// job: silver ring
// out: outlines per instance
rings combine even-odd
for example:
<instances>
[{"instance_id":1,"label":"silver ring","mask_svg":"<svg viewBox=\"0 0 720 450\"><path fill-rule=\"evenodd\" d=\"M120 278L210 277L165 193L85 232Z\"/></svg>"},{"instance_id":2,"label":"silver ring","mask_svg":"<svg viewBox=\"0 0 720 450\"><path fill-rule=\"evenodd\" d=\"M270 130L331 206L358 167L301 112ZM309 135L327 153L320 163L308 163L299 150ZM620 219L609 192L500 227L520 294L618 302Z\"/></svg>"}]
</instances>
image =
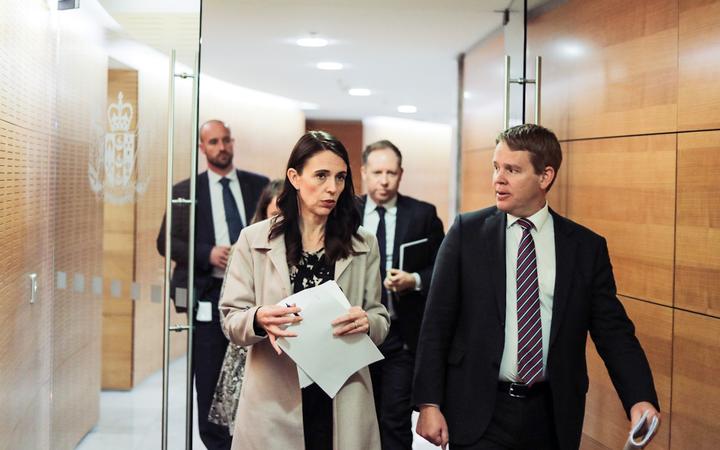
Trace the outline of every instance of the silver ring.
<instances>
[{"instance_id":1,"label":"silver ring","mask_svg":"<svg viewBox=\"0 0 720 450\"><path fill-rule=\"evenodd\" d=\"M357 328L359 327L359 325L356 319L354 322L354 327Z\"/></svg>"}]
</instances>

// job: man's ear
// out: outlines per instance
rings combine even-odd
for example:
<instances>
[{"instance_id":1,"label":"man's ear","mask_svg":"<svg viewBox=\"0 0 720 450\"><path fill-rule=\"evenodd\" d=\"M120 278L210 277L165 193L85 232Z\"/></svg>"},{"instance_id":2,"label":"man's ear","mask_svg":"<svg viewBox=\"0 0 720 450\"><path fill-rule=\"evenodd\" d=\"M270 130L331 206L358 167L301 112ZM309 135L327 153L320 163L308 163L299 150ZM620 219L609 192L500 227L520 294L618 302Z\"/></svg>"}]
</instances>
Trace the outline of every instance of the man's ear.
<instances>
[{"instance_id":1,"label":"man's ear","mask_svg":"<svg viewBox=\"0 0 720 450\"><path fill-rule=\"evenodd\" d=\"M550 185L555 178L556 173L554 168L550 166L546 166L541 175L540 183L543 190L547 190Z\"/></svg>"}]
</instances>

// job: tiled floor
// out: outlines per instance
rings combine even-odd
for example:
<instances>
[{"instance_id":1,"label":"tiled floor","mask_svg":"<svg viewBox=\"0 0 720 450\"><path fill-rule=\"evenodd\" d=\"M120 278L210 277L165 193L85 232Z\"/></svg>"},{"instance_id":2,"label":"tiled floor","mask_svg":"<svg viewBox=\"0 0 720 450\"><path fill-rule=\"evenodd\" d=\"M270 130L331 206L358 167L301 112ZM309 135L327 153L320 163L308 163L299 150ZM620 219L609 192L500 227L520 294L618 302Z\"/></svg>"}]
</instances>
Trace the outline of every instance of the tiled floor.
<instances>
[{"instance_id":1,"label":"tiled floor","mask_svg":"<svg viewBox=\"0 0 720 450\"><path fill-rule=\"evenodd\" d=\"M161 431L162 374L160 370L129 392L107 391L101 392L100 418L99 423L78 445L77 450L158 450L161 446ZM185 358L181 358L171 363L170 372L170 383L168 448L173 450L185 448ZM438 448L416 435L413 450L428 450ZM193 450L204 450L205 448L200 439L195 424L193 432ZM413 416L413 429L417 417Z\"/></svg>"}]
</instances>

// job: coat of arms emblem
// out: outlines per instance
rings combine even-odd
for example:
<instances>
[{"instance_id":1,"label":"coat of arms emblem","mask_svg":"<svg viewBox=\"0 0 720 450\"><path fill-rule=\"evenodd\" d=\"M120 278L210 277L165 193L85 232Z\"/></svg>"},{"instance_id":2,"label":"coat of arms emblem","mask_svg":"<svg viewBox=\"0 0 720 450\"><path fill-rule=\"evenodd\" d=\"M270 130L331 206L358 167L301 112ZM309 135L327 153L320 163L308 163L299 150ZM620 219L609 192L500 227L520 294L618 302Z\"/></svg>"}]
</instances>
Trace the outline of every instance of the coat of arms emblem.
<instances>
[{"instance_id":1,"label":"coat of arms emblem","mask_svg":"<svg viewBox=\"0 0 720 450\"><path fill-rule=\"evenodd\" d=\"M123 101L123 94L120 90L117 98L117 102L110 104L107 110L107 117L110 131L103 134L105 139L100 139L88 168L88 172L91 189L101 198L110 203L121 204L134 202L135 193L142 194L147 190L147 176L144 180L140 180L136 145L137 135L135 130L130 131L133 115L133 109L131 104Z\"/></svg>"}]
</instances>

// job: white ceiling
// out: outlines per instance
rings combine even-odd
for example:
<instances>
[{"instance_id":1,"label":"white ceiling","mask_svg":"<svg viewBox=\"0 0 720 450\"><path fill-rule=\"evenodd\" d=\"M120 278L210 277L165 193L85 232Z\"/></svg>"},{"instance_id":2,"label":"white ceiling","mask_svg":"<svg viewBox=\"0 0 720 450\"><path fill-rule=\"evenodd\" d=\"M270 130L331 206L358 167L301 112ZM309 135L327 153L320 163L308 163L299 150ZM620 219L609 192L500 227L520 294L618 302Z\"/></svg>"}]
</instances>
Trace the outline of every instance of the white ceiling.
<instances>
[{"instance_id":1,"label":"white ceiling","mask_svg":"<svg viewBox=\"0 0 720 450\"><path fill-rule=\"evenodd\" d=\"M495 11L522 4L519 0L202 0L202 72L237 85L317 105L318 110L306 110L307 118L360 119L372 116L391 116L445 123L454 123L457 98L456 57L501 25L502 14ZM164 51L177 46L180 60L189 64L197 29L197 0L99 0L131 37ZM293 43L298 38L308 36L312 32L331 41L325 48L302 48ZM346 65L343 71L320 71L313 66L319 61L337 61ZM350 97L346 91L351 87L369 88L374 93L368 97ZM416 114L397 113L397 105L413 104L419 109Z\"/></svg>"}]
</instances>

